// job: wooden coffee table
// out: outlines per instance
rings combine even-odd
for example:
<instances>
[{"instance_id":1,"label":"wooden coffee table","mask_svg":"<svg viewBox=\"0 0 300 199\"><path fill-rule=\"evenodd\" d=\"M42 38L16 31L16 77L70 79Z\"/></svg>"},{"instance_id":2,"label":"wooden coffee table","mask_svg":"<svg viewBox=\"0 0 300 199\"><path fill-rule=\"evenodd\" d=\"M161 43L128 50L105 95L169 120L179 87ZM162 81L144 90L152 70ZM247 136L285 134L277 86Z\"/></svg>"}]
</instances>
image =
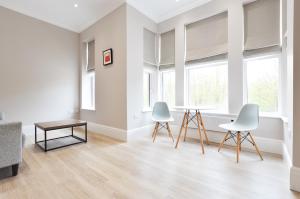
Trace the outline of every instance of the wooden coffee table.
<instances>
[{"instance_id":1,"label":"wooden coffee table","mask_svg":"<svg viewBox=\"0 0 300 199\"><path fill-rule=\"evenodd\" d=\"M71 119L73 120L66 120L50 122L37 123L33 124L35 125L35 144L45 151L45 152L56 149L73 145L81 143L86 143L87 141L87 121L75 120ZM62 129L66 129L64 128L71 128L71 135L49 139L47 139L47 135L50 131ZM77 136L74 135L74 127L78 127L80 126L84 126L85 128L85 138L81 138ZM37 138L37 128L43 130L44 134L44 140L38 141Z\"/></svg>"}]
</instances>

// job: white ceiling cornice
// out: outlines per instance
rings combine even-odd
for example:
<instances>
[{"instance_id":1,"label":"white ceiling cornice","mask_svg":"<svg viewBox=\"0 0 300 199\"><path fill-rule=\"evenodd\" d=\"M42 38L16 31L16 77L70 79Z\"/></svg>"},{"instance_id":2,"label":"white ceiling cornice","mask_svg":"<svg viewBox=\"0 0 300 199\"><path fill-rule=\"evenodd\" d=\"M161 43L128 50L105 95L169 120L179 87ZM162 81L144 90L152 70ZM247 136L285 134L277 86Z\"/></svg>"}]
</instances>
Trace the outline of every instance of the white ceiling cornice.
<instances>
[{"instance_id":1,"label":"white ceiling cornice","mask_svg":"<svg viewBox=\"0 0 300 199\"><path fill-rule=\"evenodd\" d=\"M179 8L179 9L172 11L160 16L158 22L159 23L169 19L178 15L186 12L192 9L203 5L211 1L212 0L203 0L199 1L196 1L190 4L188 4L185 6Z\"/></svg>"},{"instance_id":2,"label":"white ceiling cornice","mask_svg":"<svg viewBox=\"0 0 300 199\"><path fill-rule=\"evenodd\" d=\"M137 0L126 0L127 3L142 13L146 16L153 20L154 22L159 23L169 19L178 15L205 4L213 0L196 0L191 3L185 5L173 10L165 12L165 13L157 15L152 11L156 9L154 9L144 4L143 5L143 1Z\"/></svg>"}]
</instances>

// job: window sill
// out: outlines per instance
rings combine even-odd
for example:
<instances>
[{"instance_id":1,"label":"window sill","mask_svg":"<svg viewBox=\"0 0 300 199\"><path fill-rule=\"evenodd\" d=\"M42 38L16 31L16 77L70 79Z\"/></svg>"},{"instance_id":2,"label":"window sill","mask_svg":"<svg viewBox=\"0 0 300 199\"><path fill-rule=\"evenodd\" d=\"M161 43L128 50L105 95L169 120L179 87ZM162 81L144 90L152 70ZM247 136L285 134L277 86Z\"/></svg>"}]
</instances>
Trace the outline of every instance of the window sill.
<instances>
[{"instance_id":1,"label":"window sill","mask_svg":"<svg viewBox=\"0 0 300 199\"><path fill-rule=\"evenodd\" d=\"M143 108L142 113L152 112L152 108Z\"/></svg>"},{"instance_id":2,"label":"window sill","mask_svg":"<svg viewBox=\"0 0 300 199\"><path fill-rule=\"evenodd\" d=\"M205 116L219 116L232 117L236 117L234 118L238 117L238 114L225 113L215 112L210 112L204 111L201 113ZM262 113L258 116L261 118L279 119L282 119L283 121L283 116L281 116L277 114L266 114Z\"/></svg>"},{"instance_id":3,"label":"window sill","mask_svg":"<svg viewBox=\"0 0 300 199\"><path fill-rule=\"evenodd\" d=\"M237 118L238 116L238 114L226 113L227 112L210 111L201 111L201 113L203 116L220 117L228 117ZM260 113L260 118L265 118L276 119L280 119L284 121L286 120L285 117L278 114L274 114ZM170 112L180 112L184 113L186 111L182 110L170 109Z\"/></svg>"},{"instance_id":4,"label":"window sill","mask_svg":"<svg viewBox=\"0 0 300 199\"><path fill-rule=\"evenodd\" d=\"M82 108L79 110L88 111L96 111L96 109L94 108Z\"/></svg>"}]
</instances>

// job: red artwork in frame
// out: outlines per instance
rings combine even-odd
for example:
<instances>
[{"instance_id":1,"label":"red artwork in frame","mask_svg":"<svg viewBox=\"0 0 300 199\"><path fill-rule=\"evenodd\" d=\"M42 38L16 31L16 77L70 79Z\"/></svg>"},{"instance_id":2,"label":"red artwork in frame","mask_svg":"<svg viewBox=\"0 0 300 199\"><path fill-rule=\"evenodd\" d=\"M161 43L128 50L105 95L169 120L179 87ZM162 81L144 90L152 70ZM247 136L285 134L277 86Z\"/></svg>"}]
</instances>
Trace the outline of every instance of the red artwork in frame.
<instances>
[{"instance_id":1,"label":"red artwork in frame","mask_svg":"<svg viewBox=\"0 0 300 199\"><path fill-rule=\"evenodd\" d=\"M108 49L104 51L103 52L103 65L106 66L112 64L113 64L113 51L112 49Z\"/></svg>"}]
</instances>

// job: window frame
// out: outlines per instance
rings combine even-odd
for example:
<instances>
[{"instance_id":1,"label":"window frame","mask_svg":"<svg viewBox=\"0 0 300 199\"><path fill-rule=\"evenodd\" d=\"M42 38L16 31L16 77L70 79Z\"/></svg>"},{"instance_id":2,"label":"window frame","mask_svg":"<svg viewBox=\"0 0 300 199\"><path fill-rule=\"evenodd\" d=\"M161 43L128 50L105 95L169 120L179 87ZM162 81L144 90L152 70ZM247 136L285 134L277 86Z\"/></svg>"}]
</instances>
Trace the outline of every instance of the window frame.
<instances>
[{"instance_id":1,"label":"window frame","mask_svg":"<svg viewBox=\"0 0 300 199\"><path fill-rule=\"evenodd\" d=\"M95 40L93 39L82 43L84 44L83 45L83 49L84 55L82 55L83 59L82 67L81 90L81 110L85 110L94 111L96 110L96 67L92 70L88 70L88 64L89 52L89 48L88 46L89 42L94 41L95 43ZM87 106L87 104L84 104L86 100L84 100L84 98L86 94L88 89L90 89L91 89L91 96L92 104L91 106ZM91 77L92 75L93 85L92 83L90 88L88 88L88 86L87 85L91 83Z\"/></svg>"},{"instance_id":2,"label":"window frame","mask_svg":"<svg viewBox=\"0 0 300 199\"><path fill-rule=\"evenodd\" d=\"M258 54L243 58L243 103L244 105L248 103L248 85L247 62L250 60L263 60L269 58L277 58L279 67L278 68L278 97L277 112L266 112L260 111L261 116L278 116L282 115L282 101L283 95L282 97L283 89L283 77L284 71L283 73L282 58L282 53L280 52L268 52L270 53L266 53Z\"/></svg>"},{"instance_id":3,"label":"window frame","mask_svg":"<svg viewBox=\"0 0 300 199\"><path fill-rule=\"evenodd\" d=\"M88 110L95 111L96 109L96 104L95 106L96 98L96 73L93 69L93 71L90 71L86 72L84 79L84 82L82 86L82 90L81 95L82 95L81 100L81 109L84 110ZM92 102L91 106L88 106L85 104L84 103L85 100L83 99L85 94L86 94L87 90L87 89L91 89L91 98ZM92 83L90 88L87 88L87 84L91 83L90 80L93 80L93 86Z\"/></svg>"},{"instance_id":4,"label":"window frame","mask_svg":"<svg viewBox=\"0 0 300 199\"><path fill-rule=\"evenodd\" d=\"M220 65L226 65L227 67L227 86L226 107L223 109L215 109L207 110L207 112L218 113L228 113L229 103L229 67L228 60L217 60L215 61L209 61L201 63L195 64L192 65L194 66L185 66L185 71L184 69L185 75L185 96L184 101L185 99L185 105L191 106L190 105L190 99L189 78L189 70L193 69L211 67Z\"/></svg>"},{"instance_id":5,"label":"window frame","mask_svg":"<svg viewBox=\"0 0 300 199\"><path fill-rule=\"evenodd\" d=\"M151 81L152 83L151 78L151 72L149 70L145 70L144 68L143 73L143 108L144 110L151 109ZM144 91L144 78L146 74L148 77L148 82L149 80L148 85L149 85L148 88L148 94L149 98L148 105L149 106L145 107L144 100L145 100Z\"/></svg>"},{"instance_id":6,"label":"window frame","mask_svg":"<svg viewBox=\"0 0 300 199\"><path fill-rule=\"evenodd\" d=\"M161 101L165 101L166 102L164 99L163 86L163 73L166 73L173 72L175 77L175 86L174 90L175 96L174 95L175 101L174 107L175 105L176 107L176 72L175 68L169 68L171 69L167 69L159 71L159 98Z\"/></svg>"}]
</instances>

